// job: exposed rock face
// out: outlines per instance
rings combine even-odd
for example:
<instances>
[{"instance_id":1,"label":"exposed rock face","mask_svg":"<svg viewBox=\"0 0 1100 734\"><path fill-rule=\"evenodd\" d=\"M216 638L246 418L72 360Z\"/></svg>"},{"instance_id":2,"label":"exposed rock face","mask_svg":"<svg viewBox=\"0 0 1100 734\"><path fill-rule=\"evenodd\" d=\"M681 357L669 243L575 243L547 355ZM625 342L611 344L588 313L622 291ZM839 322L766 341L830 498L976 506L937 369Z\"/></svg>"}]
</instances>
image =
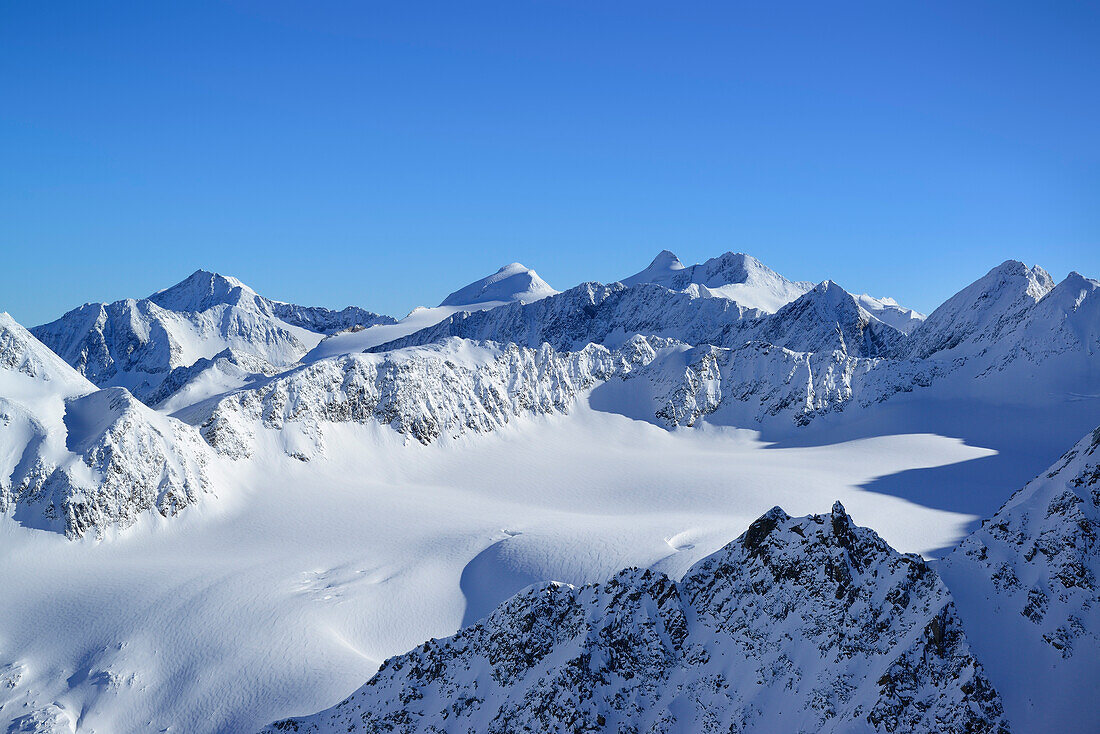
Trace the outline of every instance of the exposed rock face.
<instances>
[{"instance_id":1,"label":"exposed rock face","mask_svg":"<svg viewBox=\"0 0 1100 734\"><path fill-rule=\"evenodd\" d=\"M337 311L321 307L309 307L274 301L270 301L271 312L283 322L321 334L328 335L354 328L363 328L375 325L396 323L396 318L375 313L355 306L349 306Z\"/></svg>"},{"instance_id":2,"label":"exposed rock face","mask_svg":"<svg viewBox=\"0 0 1100 734\"><path fill-rule=\"evenodd\" d=\"M1011 497L1008 502L942 562L943 574L960 597L967 619L975 620L974 643L990 667L991 676L1006 696L1006 707L1021 730L1097 731L1100 727L1100 711L1087 699L1083 682L1100 680L1100 447L1100 427L1078 443L1055 464Z\"/></svg>"},{"instance_id":3,"label":"exposed rock face","mask_svg":"<svg viewBox=\"0 0 1100 734\"><path fill-rule=\"evenodd\" d=\"M51 426L16 404L0 399L0 426L27 436L25 453L0 485L0 512L14 511L16 519L27 525L61 532L70 538L131 526L142 513L152 510L167 518L196 502L209 486L205 471L208 448L194 428L150 410L122 388L106 388L66 402L63 426ZM59 432L65 437L65 451L53 443L51 434Z\"/></svg>"},{"instance_id":4,"label":"exposed rock face","mask_svg":"<svg viewBox=\"0 0 1100 734\"><path fill-rule=\"evenodd\" d=\"M559 353L548 346L535 349L451 340L442 344L381 354L361 354L319 361L302 367L252 389L235 393L184 417L201 428L203 435L220 452L237 457L250 455L254 431L260 427L279 430L292 426L303 439L289 452L305 460L324 452L322 422L380 422L426 445L439 437L494 430L517 416L567 413L581 392L614 375L626 373L653 359L657 351L651 341L638 337L614 352L594 344L574 353ZM657 349L667 344L655 339Z\"/></svg>"},{"instance_id":5,"label":"exposed rock face","mask_svg":"<svg viewBox=\"0 0 1100 734\"><path fill-rule=\"evenodd\" d=\"M125 386L138 397L151 403L164 400L162 385L172 370L193 365L198 359L210 359L228 347L285 368L295 363L327 333L347 328L394 322L392 318L352 308L337 312L276 302L261 296L235 279L199 270L179 284L140 300L127 299L109 304L87 304L69 312L56 321L33 328L32 333L97 386Z\"/></svg>"},{"instance_id":6,"label":"exposed rock face","mask_svg":"<svg viewBox=\"0 0 1100 734\"><path fill-rule=\"evenodd\" d=\"M257 429L283 430L287 452L305 460L324 453L325 423L378 421L425 444L441 437L496 430L517 416L566 413L585 392L608 381L632 397L624 402L652 407L640 417L668 427L692 426L707 418L734 425L805 425L821 415L843 411L851 405L867 406L931 382L939 373L938 363L894 362L850 356L839 350L823 353L793 351L762 342L747 342L736 348L694 347L668 339L636 335L615 351L594 343L574 352L559 352L547 344L534 348L450 338L425 346L322 360L235 391L216 401L181 411L178 416L197 427L218 451L237 458L249 457Z\"/></svg>"},{"instance_id":7,"label":"exposed rock face","mask_svg":"<svg viewBox=\"0 0 1100 734\"><path fill-rule=\"evenodd\" d=\"M948 590L932 569L917 556L898 554L870 530L854 526L838 502L830 514L791 518L777 507L759 519L737 540L700 562L678 583L659 573L629 569L602 584L577 588L554 584L528 589L504 603L481 622L387 661L366 685L333 708L310 717L276 722L264 732L513 732L517 731L704 732L781 731L804 732L1007 732L1000 698L971 653Z\"/></svg>"}]
</instances>

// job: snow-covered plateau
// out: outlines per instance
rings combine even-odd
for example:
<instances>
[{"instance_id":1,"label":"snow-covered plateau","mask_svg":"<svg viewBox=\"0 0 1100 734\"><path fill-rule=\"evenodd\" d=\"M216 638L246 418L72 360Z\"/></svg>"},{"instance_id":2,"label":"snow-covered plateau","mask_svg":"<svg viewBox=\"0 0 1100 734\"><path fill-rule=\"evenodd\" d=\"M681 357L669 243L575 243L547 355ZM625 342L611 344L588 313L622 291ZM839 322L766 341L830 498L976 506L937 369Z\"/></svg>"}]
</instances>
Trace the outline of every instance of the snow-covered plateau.
<instances>
[{"instance_id":1,"label":"snow-covered plateau","mask_svg":"<svg viewBox=\"0 0 1100 734\"><path fill-rule=\"evenodd\" d=\"M728 253L691 267L666 250L641 272L610 284L588 282L559 291L516 262L398 320L360 308L301 307L262 296L234 278L203 271L147 298L85 305L32 330L0 316L0 732L484 731L741 732L986 732L1099 731L1100 713L1088 695L1100 681L1100 283L1073 272L1058 283L1042 269L1007 260L925 317L889 298L852 294L836 283L790 281L747 254Z\"/></svg>"}]
</instances>

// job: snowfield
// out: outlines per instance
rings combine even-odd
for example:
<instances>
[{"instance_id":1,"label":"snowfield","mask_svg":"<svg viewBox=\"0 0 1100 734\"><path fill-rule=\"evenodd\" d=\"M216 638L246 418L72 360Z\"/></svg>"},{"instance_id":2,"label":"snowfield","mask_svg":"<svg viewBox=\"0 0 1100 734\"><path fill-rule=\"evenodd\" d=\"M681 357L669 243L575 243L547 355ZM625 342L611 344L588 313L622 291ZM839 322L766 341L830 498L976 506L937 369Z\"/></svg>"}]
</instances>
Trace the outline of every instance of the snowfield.
<instances>
[{"instance_id":1,"label":"snowfield","mask_svg":"<svg viewBox=\"0 0 1100 734\"><path fill-rule=\"evenodd\" d=\"M392 658L464 629L466 662L487 660L480 620L510 639L548 581L563 585L558 610L621 631L629 656L672 655L665 673L629 684L557 689L530 726L565 726L570 707L616 727L664 721L673 732L736 724L746 730L924 731L935 720L943 730L1039 731L1052 720L1064 731L1091 731L1100 723L1075 680L1098 681L1100 483L1093 430L1100 421L1100 284L1074 273L1057 284L1041 269L1005 262L925 318L885 297L854 296L836 284L790 282L750 257L731 253L688 268L668 252L622 283L557 290L515 263L398 322L361 309L304 308L264 298L236 280L202 272L148 299L85 307L31 331L0 317L0 732L249 732L294 716L325 732L354 723L338 705ZM848 650L807 626L796 632L824 652L812 661L783 648L781 617L794 609L822 621L851 606L812 574L766 593L752 574L718 593L696 564L715 553L733 553L730 568L757 562L745 529L778 505L775 557L752 573L799 567L816 553L854 578L852 635L882 632L881 646ZM692 643L652 646L652 606L624 604L595 589L631 567L620 582L658 601L675 589ZM698 656L721 652L777 669L798 658L794 684L779 674L743 680ZM470 692L471 680L453 670L440 678L422 723ZM466 729L485 730L496 708L535 689L503 687L462 716ZM369 707L401 716L403 684L386 668ZM629 689L639 703L635 716L586 705ZM553 644L605 661L607 646L566 634ZM751 607L773 616L752 617L727 640L729 615ZM566 675L557 658L528 675ZM774 718L799 700L798 724ZM669 699L673 677L685 687L682 701ZM718 697L716 675L733 687ZM808 530L822 545L801 546Z\"/></svg>"}]
</instances>

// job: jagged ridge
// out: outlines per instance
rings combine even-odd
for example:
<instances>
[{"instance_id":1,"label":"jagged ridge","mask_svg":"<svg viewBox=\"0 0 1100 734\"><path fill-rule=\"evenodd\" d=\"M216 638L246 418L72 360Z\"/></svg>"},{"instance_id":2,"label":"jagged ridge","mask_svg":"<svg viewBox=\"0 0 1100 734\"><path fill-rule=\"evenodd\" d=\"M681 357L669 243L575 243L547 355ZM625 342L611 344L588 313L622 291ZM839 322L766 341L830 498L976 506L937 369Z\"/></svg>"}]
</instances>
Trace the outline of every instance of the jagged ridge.
<instances>
[{"instance_id":1,"label":"jagged ridge","mask_svg":"<svg viewBox=\"0 0 1100 734\"><path fill-rule=\"evenodd\" d=\"M922 558L896 553L872 531L855 526L838 502L830 514L791 518L777 507L752 524L737 540L695 565L679 584L660 573L629 568L603 584L575 588L554 584L531 588L500 605L487 619L386 662L366 685L332 709L310 717L276 722L264 732L512 732L516 731L705 732L778 731L1007 732L1000 698L972 655L948 590Z\"/></svg>"}]
</instances>

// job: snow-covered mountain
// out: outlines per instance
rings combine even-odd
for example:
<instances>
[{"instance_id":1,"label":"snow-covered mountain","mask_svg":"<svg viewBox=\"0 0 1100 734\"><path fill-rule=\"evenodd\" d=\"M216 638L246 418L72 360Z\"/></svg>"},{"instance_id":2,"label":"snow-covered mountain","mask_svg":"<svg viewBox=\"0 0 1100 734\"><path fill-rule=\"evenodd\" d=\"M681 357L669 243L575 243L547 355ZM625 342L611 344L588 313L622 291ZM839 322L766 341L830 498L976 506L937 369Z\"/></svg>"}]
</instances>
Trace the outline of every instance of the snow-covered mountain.
<instances>
[{"instance_id":1,"label":"snow-covered mountain","mask_svg":"<svg viewBox=\"0 0 1100 734\"><path fill-rule=\"evenodd\" d=\"M744 307L731 298L700 295L699 288L718 287L719 281L773 282L771 271L749 256L730 254L687 269L666 252L629 284L585 284L557 294L532 272L515 263L452 294L439 309L452 314L439 323L362 353L301 359L305 332L275 314L323 329L343 325L335 313L301 309L263 299L236 280L202 272L147 299L95 307L100 315L118 310L126 320L99 319L78 345L60 352L105 383L140 381L146 402L189 422L221 453L238 459L252 457L257 436L269 437L284 453L303 459L325 456L327 424L377 422L426 444L438 438L494 431L517 417L564 413L591 391L594 406L672 428L706 422L739 427L802 426L821 415L872 407L896 396L946 383L936 394L1015 394L1041 400L1045 389L1083 395L1098 386L1095 347L1100 346L1099 284L1074 273L1055 287L1043 270L1008 261L948 301L909 335L878 318L855 297L830 280L808 289L772 313ZM346 331L335 338L353 340L376 330L404 329L402 322ZM55 338L63 325L71 326L79 310L39 330ZM121 350L130 369L122 372L113 355ZM234 344L208 356L194 356L225 343Z\"/></svg>"},{"instance_id":2,"label":"snow-covered mountain","mask_svg":"<svg viewBox=\"0 0 1100 734\"><path fill-rule=\"evenodd\" d=\"M578 349L589 343L598 343L613 348L635 334L675 339L688 343L733 347L755 338L800 351L831 352L836 348L854 356L880 356L902 344L905 335L870 315L839 287L827 282L817 286L772 314L744 307L732 300L702 297L692 292L677 292L650 283L630 287L587 283L529 305L515 304L483 312L462 312L418 332L372 348L375 352L433 343L451 337L518 343L533 347L545 342L561 350Z\"/></svg>"},{"instance_id":3,"label":"snow-covered mountain","mask_svg":"<svg viewBox=\"0 0 1100 734\"><path fill-rule=\"evenodd\" d=\"M875 357L889 355L898 349L906 338L902 332L880 320L861 306L853 296L832 281L825 281L781 308L776 313L761 319L746 331L752 338L799 352L838 352L852 356Z\"/></svg>"},{"instance_id":4,"label":"snow-covered mountain","mask_svg":"<svg viewBox=\"0 0 1100 734\"><path fill-rule=\"evenodd\" d=\"M1100 443L1100 427L1079 442L1045 472L1014 494L1004 506L942 562L943 572L972 625L974 645L987 665L991 679L1004 695L1006 709L1019 731L1100 731L1100 713L1092 699L1092 684L1100 680Z\"/></svg>"},{"instance_id":5,"label":"snow-covered mountain","mask_svg":"<svg viewBox=\"0 0 1100 734\"><path fill-rule=\"evenodd\" d=\"M577 731L1008 732L1002 701L971 649L947 587L921 557L897 553L872 531L855 525L838 502L829 514L792 518L777 507L763 516L735 541L696 564L679 583L656 571L628 569L602 583L578 588L560 584L538 585L505 602L481 622L386 661L367 684L331 709L309 717L282 720L264 732L456 732Z\"/></svg>"},{"instance_id":6,"label":"snow-covered mountain","mask_svg":"<svg viewBox=\"0 0 1100 734\"><path fill-rule=\"evenodd\" d=\"M440 307L457 306L466 306L496 302L514 302L529 303L557 293L552 287L539 277L536 272L517 262L503 265L496 273L476 281L452 293L441 302Z\"/></svg>"},{"instance_id":7,"label":"snow-covered mountain","mask_svg":"<svg viewBox=\"0 0 1100 734\"><path fill-rule=\"evenodd\" d=\"M430 328L454 315L491 310L511 304L529 304L558 293L533 271L519 263L512 263L504 266L494 273L471 283L450 294L439 306L432 308L418 307L399 321L327 336L303 358L305 362L362 352L382 344L400 340L411 334Z\"/></svg>"},{"instance_id":8,"label":"snow-covered mountain","mask_svg":"<svg viewBox=\"0 0 1100 734\"><path fill-rule=\"evenodd\" d=\"M107 304L85 304L55 321L32 329L33 334L99 387L121 386L152 404L166 397L161 387L173 369L192 366L201 359L211 359L228 348L260 359L271 366L285 368L295 363L327 334L358 326L393 323L392 318L349 307L340 312L302 307L266 299L234 278L199 270L178 284L139 300L129 299Z\"/></svg>"},{"instance_id":9,"label":"snow-covered mountain","mask_svg":"<svg viewBox=\"0 0 1100 734\"><path fill-rule=\"evenodd\" d=\"M832 281L795 284L745 255L728 254L689 268L664 252L645 271L615 284L585 283L557 293L522 265L508 266L397 322L355 309L310 309L265 299L235 280L203 272L146 299L88 305L38 329L58 354L6 316L0 318L0 637L0 731L250 731L287 715L330 708L397 654L360 693L322 715L280 724L286 730L372 724L451 731L568 728L752 731L1092 731L1098 724L1078 682L1100 680L1096 583L1097 439L1094 433L1018 494L979 530L974 527L1091 425L1100 393L1100 283L1073 272L1057 284L1041 269L1006 261L924 318L889 300L851 294ZM793 519L773 510L734 543L729 540L773 504L805 514L839 497L887 541L850 523L844 511Z\"/></svg>"},{"instance_id":10,"label":"snow-covered mountain","mask_svg":"<svg viewBox=\"0 0 1100 734\"><path fill-rule=\"evenodd\" d=\"M514 303L485 311L461 311L431 326L372 348L379 351L429 344L454 336L481 341L509 342L531 347L547 343L561 351L580 349L592 342L613 348L635 334L673 338L693 343L717 340L739 327L739 321L759 317L763 313L724 299L702 298L695 294L673 291L658 285L644 284L628 287L618 283L607 285L592 282L583 284L530 304Z\"/></svg>"},{"instance_id":11,"label":"snow-covered mountain","mask_svg":"<svg viewBox=\"0 0 1100 734\"><path fill-rule=\"evenodd\" d=\"M624 285L632 286L644 283L654 283L676 291L691 290L700 296L728 298L748 308L772 313L812 288L812 283L790 281L769 268L752 256L729 252L701 263L686 268L675 254L667 250L658 254L647 268L621 281Z\"/></svg>"},{"instance_id":12,"label":"snow-covered mountain","mask_svg":"<svg viewBox=\"0 0 1100 734\"><path fill-rule=\"evenodd\" d=\"M0 445L0 513L11 513L15 520L27 526L55 530L73 538L131 525L145 512L153 510L166 518L195 503L208 488L205 466L212 453L193 427L147 408L123 388L97 389L8 316L0 313L0 425L3 429Z\"/></svg>"},{"instance_id":13,"label":"snow-covered mountain","mask_svg":"<svg viewBox=\"0 0 1100 734\"><path fill-rule=\"evenodd\" d=\"M1001 332L1022 320L1027 312L1056 286L1050 275L1039 266L1029 267L1018 261L1008 260L949 299L926 318L922 324L911 332L905 352L918 358L925 358L944 351L979 348L983 345L994 343Z\"/></svg>"}]
</instances>

